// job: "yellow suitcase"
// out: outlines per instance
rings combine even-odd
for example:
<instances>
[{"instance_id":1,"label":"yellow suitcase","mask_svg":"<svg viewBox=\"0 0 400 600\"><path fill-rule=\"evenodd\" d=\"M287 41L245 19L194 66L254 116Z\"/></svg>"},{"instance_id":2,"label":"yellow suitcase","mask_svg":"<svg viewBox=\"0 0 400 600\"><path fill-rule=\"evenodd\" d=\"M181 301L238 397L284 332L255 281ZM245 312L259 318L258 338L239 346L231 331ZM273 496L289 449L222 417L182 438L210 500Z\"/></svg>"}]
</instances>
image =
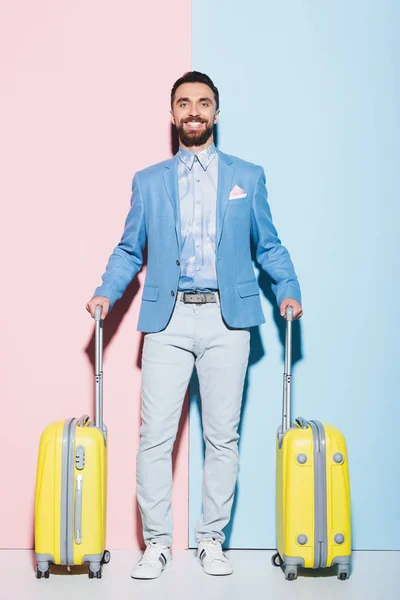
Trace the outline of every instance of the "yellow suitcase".
<instances>
[{"instance_id":1,"label":"yellow suitcase","mask_svg":"<svg viewBox=\"0 0 400 600\"><path fill-rule=\"evenodd\" d=\"M337 566L338 579L345 580L350 575L351 544L350 489L347 449L343 434L333 426L314 420L309 422L300 417L291 425L290 410L292 324L292 309L288 308L287 316L282 426L278 430L276 445L276 517L277 553L272 557L273 564L284 568L286 579L293 580L297 578L298 568L325 568Z\"/></svg>"},{"instance_id":2,"label":"yellow suitcase","mask_svg":"<svg viewBox=\"0 0 400 600\"><path fill-rule=\"evenodd\" d=\"M107 497L107 429L103 423L102 358L102 334L101 307L97 307L95 315L96 323L96 360L95 369L96 415L93 423L86 414L78 419L72 418L55 422L46 427L41 436L38 458L35 497L35 549L37 565L36 576L48 578L50 573L50 564L71 566L89 563L89 578L102 578L102 565L110 561L110 553L105 549Z\"/></svg>"}]
</instances>

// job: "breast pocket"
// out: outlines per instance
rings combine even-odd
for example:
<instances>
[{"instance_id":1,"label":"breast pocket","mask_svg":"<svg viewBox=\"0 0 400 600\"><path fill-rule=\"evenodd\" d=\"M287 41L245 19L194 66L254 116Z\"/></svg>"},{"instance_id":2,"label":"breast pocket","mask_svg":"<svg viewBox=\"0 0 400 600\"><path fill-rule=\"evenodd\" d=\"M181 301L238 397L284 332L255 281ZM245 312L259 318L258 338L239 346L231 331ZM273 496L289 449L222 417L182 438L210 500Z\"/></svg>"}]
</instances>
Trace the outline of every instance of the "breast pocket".
<instances>
[{"instance_id":1,"label":"breast pocket","mask_svg":"<svg viewBox=\"0 0 400 600\"><path fill-rule=\"evenodd\" d=\"M242 197L244 198L231 199L228 203L228 207L232 207L243 206L250 204L249 203L248 197Z\"/></svg>"}]
</instances>

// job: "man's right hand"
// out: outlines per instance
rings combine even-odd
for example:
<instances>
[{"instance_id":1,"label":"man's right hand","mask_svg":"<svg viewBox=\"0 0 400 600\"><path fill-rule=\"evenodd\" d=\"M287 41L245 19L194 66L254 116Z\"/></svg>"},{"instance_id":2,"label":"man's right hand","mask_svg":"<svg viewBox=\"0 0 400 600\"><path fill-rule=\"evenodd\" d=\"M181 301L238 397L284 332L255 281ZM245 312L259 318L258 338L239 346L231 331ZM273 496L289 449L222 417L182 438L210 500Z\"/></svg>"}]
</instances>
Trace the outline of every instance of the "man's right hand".
<instances>
[{"instance_id":1,"label":"man's right hand","mask_svg":"<svg viewBox=\"0 0 400 600\"><path fill-rule=\"evenodd\" d=\"M91 315L94 318L95 307L99 305L102 306L102 310L101 319L105 319L106 316L109 310L110 302L108 298L101 296L94 296L86 305L86 309Z\"/></svg>"}]
</instances>

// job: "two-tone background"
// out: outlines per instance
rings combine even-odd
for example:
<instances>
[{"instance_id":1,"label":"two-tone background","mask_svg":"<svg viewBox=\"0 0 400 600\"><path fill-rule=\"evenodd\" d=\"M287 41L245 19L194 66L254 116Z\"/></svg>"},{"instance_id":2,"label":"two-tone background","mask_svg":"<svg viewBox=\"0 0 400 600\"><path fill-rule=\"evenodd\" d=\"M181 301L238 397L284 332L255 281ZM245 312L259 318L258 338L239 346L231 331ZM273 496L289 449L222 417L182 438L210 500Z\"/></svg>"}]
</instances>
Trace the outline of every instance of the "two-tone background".
<instances>
[{"instance_id":1,"label":"two-tone background","mask_svg":"<svg viewBox=\"0 0 400 600\"><path fill-rule=\"evenodd\" d=\"M220 89L221 115L218 131L219 148L265 167L271 208L281 239L290 251L302 286L304 316L295 328L294 414L330 421L345 432L349 452L355 549L400 549L399 350L400 285L399 280L399 101L399 4L394 0L293 0L278 3L271 0L132 0L69 2L2 0L0 4L0 204L0 322L1 450L0 548L29 548L33 546L33 507L38 440L44 427L53 420L92 411L93 377L93 322L85 309L114 246L118 243L129 206L131 181L135 171L172 155L168 97L174 80L193 68L208 73ZM266 275L258 274L267 324L252 330L252 349L243 405L240 446L241 464L232 521L226 530L228 548L271 548L275 547L274 484L275 433L281 417L283 330ZM108 547L137 549L142 543L135 493L135 459L139 439L141 334L136 331L145 268L105 320L105 419L109 429L109 480ZM174 548L194 547L193 527L201 511L201 476L203 452L196 381L194 377L174 453Z\"/></svg>"}]
</instances>

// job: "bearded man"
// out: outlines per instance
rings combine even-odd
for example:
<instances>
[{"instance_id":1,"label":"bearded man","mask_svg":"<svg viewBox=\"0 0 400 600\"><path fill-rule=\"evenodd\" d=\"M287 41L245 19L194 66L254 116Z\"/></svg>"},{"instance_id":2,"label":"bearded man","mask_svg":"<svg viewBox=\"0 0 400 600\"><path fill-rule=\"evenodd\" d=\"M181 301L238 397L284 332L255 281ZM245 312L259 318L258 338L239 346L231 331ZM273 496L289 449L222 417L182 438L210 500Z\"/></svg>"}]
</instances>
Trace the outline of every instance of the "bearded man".
<instances>
[{"instance_id":1,"label":"bearded man","mask_svg":"<svg viewBox=\"0 0 400 600\"><path fill-rule=\"evenodd\" d=\"M136 460L137 495L146 549L130 576L149 580L158 577L171 562L172 524L171 499L172 475L171 457L185 395L194 367L199 377L203 432L206 450L203 472L202 512L195 529L199 561L206 574L227 575L233 572L232 564L221 549L225 538L223 531L230 519L238 470L238 435L243 389L250 349L250 329L265 322L251 256L251 240L255 242L257 262L270 277L281 315L285 317L287 307L292 306L294 319L302 316L300 288L289 253L279 240L268 202L263 168L217 150L212 133L219 117L219 92L210 77L193 70L177 80L171 89L171 119L179 137L179 150L174 157L140 171L133 178L131 205L121 240L110 256L102 282L86 306L93 318L96 305L101 305L103 320L142 266L142 253L147 243L148 261L137 330L145 332L142 359L142 397L140 443Z\"/></svg>"}]
</instances>

